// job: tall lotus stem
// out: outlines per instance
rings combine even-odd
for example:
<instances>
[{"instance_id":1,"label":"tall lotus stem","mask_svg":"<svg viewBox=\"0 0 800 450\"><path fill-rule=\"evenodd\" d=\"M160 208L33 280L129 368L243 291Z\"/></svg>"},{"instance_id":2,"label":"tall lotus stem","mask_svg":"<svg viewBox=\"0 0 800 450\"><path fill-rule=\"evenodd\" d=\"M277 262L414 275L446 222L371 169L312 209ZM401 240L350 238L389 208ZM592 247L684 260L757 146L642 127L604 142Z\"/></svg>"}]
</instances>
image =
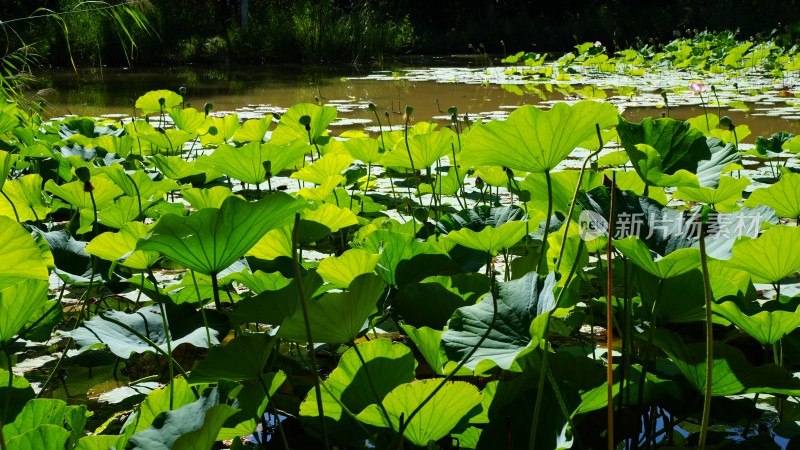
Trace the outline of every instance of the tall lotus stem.
<instances>
[{"instance_id":1,"label":"tall lotus stem","mask_svg":"<svg viewBox=\"0 0 800 450\"><path fill-rule=\"evenodd\" d=\"M549 170L545 172L548 195L548 206L547 215L545 223L545 228L543 234L541 252L537 268L537 273L542 273L542 268L543 264L546 264L547 242L551 220L553 206L552 191L552 183ZM547 264L543 267L547 272Z\"/></svg>"},{"instance_id":2,"label":"tall lotus stem","mask_svg":"<svg viewBox=\"0 0 800 450\"><path fill-rule=\"evenodd\" d=\"M608 225L607 254L607 292L606 296L607 310L606 338L607 362L607 389L608 403L607 407L608 445L608 450L615 450L614 431L613 374L613 353L612 349L613 339L613 313L612 309L613 283L613 273L612 250L614 226L615 193L616 185L615 176L617 172L612 172L610 211Z\"/></svg>"},{"instance_id":3,"label":"tall lotus stem","mask_svg":"<svg viewBox=\"0 0 800 450\"><path fill-rule=\"evenodd\" d=\"M292 237L292 257L295 279L299 292L299 296L303 313L304 322L308 344L308 349L312 367L318 412L326 450L330 449L322 399L317 361L315 351L307 304L306 294L300 270L298 251L300 215L296 212Z\"/></svg>"},{"instance_id":4,"label":"tall lotus stem","mask_svg":"<svg viewBox=\"0 0 800 450\"><path fill-rule=\"evenodd\" d=\"M704 404L698 448L704 450L710 418L713 372L713 348L712 307L713 295L710 283L710 275L707 262L707 256L705 242L705 230L701 229L699 240L704 285L705 299L706 341L706 374L704 398ZM703 225L707 224L710 207L704 205L702 217Z\"/></svg>"}]
</instances>

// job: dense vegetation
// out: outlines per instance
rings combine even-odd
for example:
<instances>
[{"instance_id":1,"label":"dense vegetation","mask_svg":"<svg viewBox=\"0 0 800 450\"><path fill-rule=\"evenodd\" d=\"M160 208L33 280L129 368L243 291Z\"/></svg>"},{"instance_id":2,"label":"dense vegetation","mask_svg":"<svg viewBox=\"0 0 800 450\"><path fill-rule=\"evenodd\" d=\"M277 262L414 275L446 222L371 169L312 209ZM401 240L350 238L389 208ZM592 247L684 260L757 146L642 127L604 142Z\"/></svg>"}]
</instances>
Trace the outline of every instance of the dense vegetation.
<instances>
[{"instance_id":1,"label":"dense vegetation","mask_svg":"<svg viewBox=\"0 0 800 450\"><path fill-rule=\"evenodd\" d=\"M739 144L750 130L712 112L684 121L666 118L627 122L611 103L586 100L554 104L549 111L524 105L502 121L474 122L450 107L448 127L414 119L409 105L401 122L389 128L373 103L362 107L382 128L375 136L351 130L332 137L327 128L338 117L335 107L300 103L279 114L242 121L235 115L185 107L183 93L160 89L137 98L137 117L117 121L75 117L46 120L11 102L0 110L0 255L0 380L0 443L8 449L205 448L402 448L523 449L709 446L743 438L748 445L775 446L765 428L786 440L797 439L800 300L794 279L800 269L800 209L799 138L786 133L758 137L753 146ZM796 51L700 36L653 55L634 51L609 58L600 44L583 43L572 57L542 66L539 54L518 54L510 71L533 79L608 73L674 69L771 77L796 71ZM695 81L685 91L671 90L673 105L683 96L710 102L708 87ZM728 100L739 86L710 91Z\"/></svg>"},{"instance_id":2,"label":"dense vegetation","mask_svg":"<svg viewBox=\"0 0 800 450\"><path fill-rule=\"evenodd\" d=\"M698 30L740 30L740 37L746 39L759 35L776 37L784 44L792 44L800 34L800 8L795 0L757 1L752 0L644 2L631 0L551 2L529 0L439 1L416 2L377 0L192 0L172 1L138 0L110 2L141 11L152 27L131 29L131 36L138 45L128 49L137 64L152 64L181 62L226 63L230 62L301 61L383 62L386 57L404 53L499 53L525 48L553 52L567 51L578 42L600 40L614 50L633 45L670 41L677 34L687 36ZM99 4L77 0L47 0L33 3L21 0L5 1L1 19L5 21L52 12L67 12L58 27L49 20L32 20L2 25L15 31L0 38L11 41L10 48L17 48L20 39L31 44L52 64L68 67L70 51L80 64L129 64L117 43L117 22L95 12ZM65 37L63 25L71 31Z\"/></svg>"}]
</instances>

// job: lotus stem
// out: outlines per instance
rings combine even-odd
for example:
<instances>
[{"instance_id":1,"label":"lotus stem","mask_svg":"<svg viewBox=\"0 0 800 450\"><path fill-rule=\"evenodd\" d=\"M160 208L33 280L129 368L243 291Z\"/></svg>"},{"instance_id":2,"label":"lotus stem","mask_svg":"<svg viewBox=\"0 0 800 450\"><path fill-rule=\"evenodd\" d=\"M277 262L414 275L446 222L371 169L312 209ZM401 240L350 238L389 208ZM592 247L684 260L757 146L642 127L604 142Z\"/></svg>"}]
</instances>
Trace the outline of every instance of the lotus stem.
<instances>
[{"instance_id":1,"label":"lotus stem","mask_svg":"<svg viewBox=\"0 0 800 450\"><path fill-rule=\"evenodd\" d=\"M552 183L549 170L545 172L548 197L548 204L547 215L542 240L541 253L539 257L539 262L537 268L537 273L542 273L543 265L546 264L547 242L551 220L553 206L552 189ZM547 269L547 265L544 266L545 272Z\"/></svg>"},{"instance_id":2,"label":"lotus stem","mask_svg":"<svg viewBox=\"0 0 800 450\"><path fill-rule=\"evenodd\" d=\"M169 325L165 307L163 302L159 302L159 306L160 308L167 346L168 362L168 366L170 379L169 384L169 411L173 410L174 404L174 369L172 353L172 346Z\"/></svg>"},{"instance_id":3,"label":"lotus stem","mask_svg":"<svg viewBox=\"0 0 800 450\"><path fill-rule=\"evenodd\" d=\"M207 319L204 311L205 311L198 285L197 284L195 273L191 268L190 271L195 288L198 299L198 301L200 308L201 315L203 320L206 331L207 341L209 348L211 347L211 340L210 331Z\"/></svg>"},{"instance_id":4,"label":"lotus stem","mask_svg":"<svg viewBox=\"0 0 800 450\"><path fill-rule=\"evenodd\" d=\"M7 200L11 207L17 222L20 222L20 220L16 207L12 201L5 192L1 189L0 188L0 193L2 193L3 197Z\"/></svg>"},{"instance_id":5,"label":"lotus stem","mask_svg":"<svg viewBox=\"0 0 800 450\"><path fill-rule=\"evenodd\" d=\"M213 273L209 276L211 277L212 285L213 296L214 296L215 307L218 311L222 311L222 307L219 293L219 289L217 275L216 273Z\"/></svg>"},{"instance_id":6,"label":"lotus stem","mask_svg":"<svg viewBox=\"0 0 800 450\"><path fill-rule=\"evenodd\" d=\"M614 227L615 197L616 184L615 177L616 172L612 172L611 194L610 211L608 225L607 250L606 254L607 258L607 291L606 295L607 311L606 336L607 366L607 395L608 399L607 412L607 426L608 450L615 450L614 429L613 375L613 312L611 300L613 295L613 258L612 251Z\"/></svg>"},{"instance_id":7,"label":"lotus stem","mask_svg":"<svg viewBox=\"0 0 800 450\"><path fill-rule=\"evenodd\" d=\"M382 399L378 392L376 388L373 380L370 374L365 360L358 347L354 342L353 348L359 359L365 372L368 382L372 391L381 410L388 424L393 428L389 414L382 402Z\"/></svg>"},{"instance_id":8,"label":"lotus stem","mask_svg":"<svg viewBox=\"0 0 800 450\"><path fill-rule=\"evenodd\" d=\"M583 176L588 163L591 158L599 154L604 148L601 132L599 124L596 124L596 130L599 143L599 147L596 151L591 153L584 159L579 175L578 182L574 191L567 218L567 222L571 221L577 199L582 183ZM568 225L564 227L564 233L562 239L562 243L558 258L556 262L555 271L559 270L564 251L566 246L566 242L568 234L569 227Z\"/></svg>"},{"instance_id":9,"label":"lotus stem","mask_svg":"<svg viewBox=\"0 0 800 450\"><path fill-rule=\"evenodd\" d=\"M284 450L288 450L290 449L282 424L279 414L278 410L272 405L272 414L276 419L278 425L278 429L284 449ZM258 378L258 380L261 386L264 391L268 401L268 405L272 404L272 398L266 385L260 375Z\"/></svg>"},{"instance_id":10,"label":"lotus stem","mask_svg":"<svg viewBox=\"0 0 800 450\"><path fill-rule=\"evenodd\" d=\"M704 450L710 419L711 398L712 394L713 366L713 352L714 348L713 333L712 310L713 295L710 283L710 275L708 267L705 240L705 230L701 230L699 240L701 261L701 265L703 276L705 299L706 343L706 373L704 399L704 403L698 447L700 450ZM704 208L703 221L704 226L708 218L707 208Z\"/></svg>"},{"instance_id":11,"label":"lotus stem","mask_svg":"<svg viewBox=\"0 0 800 450\"><path fill-rule=\"evenodd\" d=\"M322 400L318 368L314 346L314 342L308 312L307 300L300 269L298 254L299 244L299 234L300 214L295 212L294 226L292 236L292 257L295 279L299 293L308 343L308 349L315 383L314 384L321 427L324 439L325 449L329 450L330 447Z\"/></svg>"}]
</instances>

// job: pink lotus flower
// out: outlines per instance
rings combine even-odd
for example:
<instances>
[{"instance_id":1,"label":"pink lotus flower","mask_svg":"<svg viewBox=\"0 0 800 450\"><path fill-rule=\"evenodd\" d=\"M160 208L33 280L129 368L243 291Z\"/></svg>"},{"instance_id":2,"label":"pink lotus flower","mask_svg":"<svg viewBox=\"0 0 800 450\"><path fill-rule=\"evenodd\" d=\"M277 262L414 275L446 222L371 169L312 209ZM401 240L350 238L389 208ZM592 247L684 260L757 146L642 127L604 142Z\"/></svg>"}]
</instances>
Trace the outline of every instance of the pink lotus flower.
<instances>
[{"instance_id":1,"label":"pink lotus flower","mask_svg":"<svg viewBox=\"0 0 800 450\"><path fill-rule=\"evenodd\" d=\"M707 88L705 84L701 82L697 81L696 82L692 82L689 87L691 91L695 94L701 94L705 92L706 92Z\"/></svg>"},{"instance_id":2,"label":"pink lotus flower","mask_svg":"<svg viewBox=\"0 0 800 450\"><path fill-rule=\"evenodd\" d=\"M602 43L598 40L599 41L595 41L594 46L594 47L598 47L602 46Z\"/></svg>"}]
</instances>

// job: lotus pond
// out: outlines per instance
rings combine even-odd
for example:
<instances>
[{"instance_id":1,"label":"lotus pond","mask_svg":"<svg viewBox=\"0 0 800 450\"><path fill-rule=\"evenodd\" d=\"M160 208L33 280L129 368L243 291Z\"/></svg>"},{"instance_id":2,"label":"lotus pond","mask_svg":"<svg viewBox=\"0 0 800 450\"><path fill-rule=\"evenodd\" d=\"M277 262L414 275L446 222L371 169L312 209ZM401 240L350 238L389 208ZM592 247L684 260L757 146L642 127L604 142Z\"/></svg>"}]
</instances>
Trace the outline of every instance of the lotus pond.
<instances>
[{"instance_id":1,"label":"lotus pond","mask_svg":"<svg viewBox=\"0 0 800 450\"><path fill-rule=\"evenodd\" d=\"M645 49L609 56L601 44L583 44L568 58L548 62L542 55L518 54L498 68L415 70L339 80L343 85L425 83L501 92L517 100L487 109L436 95L422 112L388 95L381 101L364 92L329 100L316 85L313 102L191 107L187 89L143 91L126 111L46 119L12 103L0 109L0 351L0 448L5 449L418 448L437 449L676 448L789 448L800 440L800 172L795 94L797 55L790 50L729 42L720 55L700 38L650 53Z\"/></svg>"}]
</instances>

